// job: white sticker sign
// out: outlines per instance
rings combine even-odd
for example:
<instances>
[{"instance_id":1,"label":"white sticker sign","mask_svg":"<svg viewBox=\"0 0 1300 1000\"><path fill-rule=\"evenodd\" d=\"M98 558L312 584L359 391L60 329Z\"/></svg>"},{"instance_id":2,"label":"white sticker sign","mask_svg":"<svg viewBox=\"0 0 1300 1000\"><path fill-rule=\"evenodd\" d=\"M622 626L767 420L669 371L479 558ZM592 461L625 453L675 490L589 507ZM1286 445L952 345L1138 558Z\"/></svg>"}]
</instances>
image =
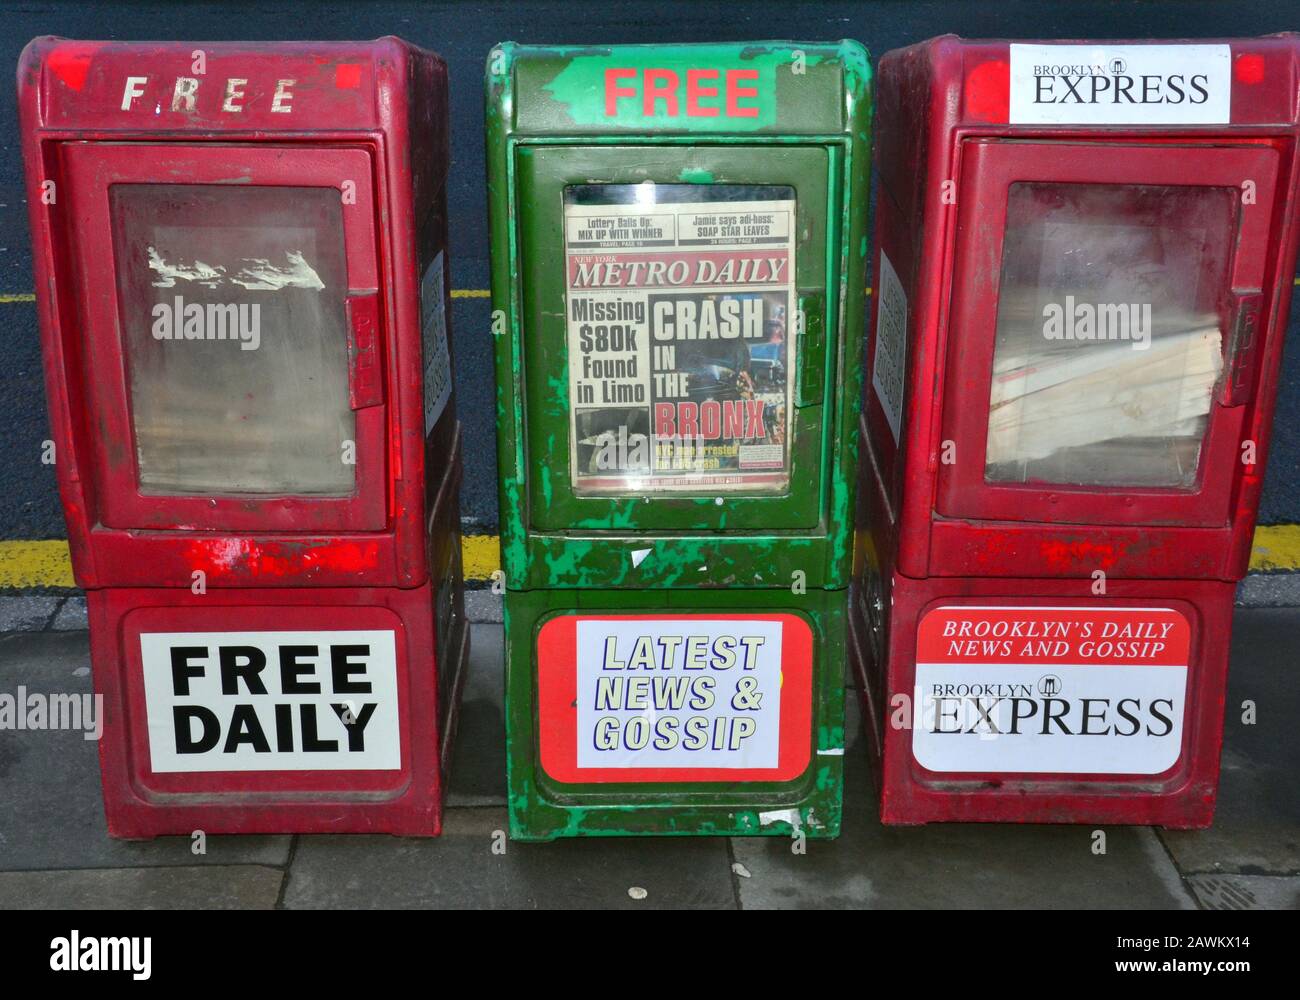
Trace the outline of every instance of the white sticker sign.
<instances>
[{"instance_id":1,"label":"white sticker sign","mask_svg":"<svg viewBox=\"0 0 1300 1000\"><path fill-rule=\"evenodd\" d=\"M452 385L451 363L447 330L445 300L444 254L440 252L426 269L420 286L423 365L423 390L425 435L430 432L445 408L450 397Z\"/></svg>"},{"instance_id":2,"label":"white sticker sign","mask_svg":"<svg viewBox=\"0 0 1300 1000\"><path fill-rule=\"evenodd\" d=\"M876 337L872 370L872 384L895 440L899 440L905 383L908 312L908 303L903 286L891 262L882 250L880 254L880 274L876 291L877 305Z\"/></svg>"},{"instance_id":3,"label":"white sticker sign","mask_svg":"<svg viewBox=\"0 0 1300 1000\"><path fill-rule=\"evenodd\" d=\"M1190 626L1179 612L1166 608L1053 608L957 606L931 610L920 624L913 710L913 755L925 769L947 773L1161 774L1176 765L1181 753L1187 688Z\"/></svg>"},{"instance_id":4,"label":"white sticker sign","mask_svg":"<svg viewBox=\"0 0 1300 1000\"><path fill-rule=\"evenodd\" d=\"M1010 44L1009 119L1011 124L1099 124L1165 125L1224 124L1230 121L1231 87L1231 53L1229 44L1096 45L1052 45Z\"/></svg>"},{"instance_id":5,"label":"white sticker sign","mask_svg":"<svg viewBox=\"0 0 1300 1000\"><path fill-rule=\"evenodd\" d=\"M584 768L775 768L779 760L782 621L697 619L692 621L614 620L577 622L578 766Z\"/></svg>"},{"instance_id":6,"label":"white sticker sign","mask_svg":"<svg viewBox=\"0 0 1300 1000\"><path fill-rule=\"evenodd\" d=\"M240 771L397 770L401 764L395 633L389 629L358 631L297 631L141 633L140 638L151 764L154 773Z\"/></svg>"}]
</instances>

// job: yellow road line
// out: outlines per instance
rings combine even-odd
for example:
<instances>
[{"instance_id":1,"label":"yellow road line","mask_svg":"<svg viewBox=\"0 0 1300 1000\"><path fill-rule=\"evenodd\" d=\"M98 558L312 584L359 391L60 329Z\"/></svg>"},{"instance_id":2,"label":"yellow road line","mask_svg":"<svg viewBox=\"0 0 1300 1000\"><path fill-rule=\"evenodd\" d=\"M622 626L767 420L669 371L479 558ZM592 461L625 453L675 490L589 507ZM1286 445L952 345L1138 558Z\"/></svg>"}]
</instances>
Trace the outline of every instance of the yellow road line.
<instances>
[{"instance_id":1,"label":"yellow road line","mask_svg":"<svg viewBox=\"0 0 1300 1000\"><path fill-rule=\"evenodd\" d=\"M28 303L36 301L34 293L0 293L0 303Z\"/></svg>"},{"instance_id":2,"label":"yellow road line","mask_svg":"<svg viewBox=\"0 0 1300 1000\"><path fill-rule=\"evenodd\" d=\"M71 588L75 586L72 571L68 546L65 539L42 541L0 541L0 588L51 587Z\"/></svg>"},{"instance_id":3,"label":"yellow road line","mask_svg":"<svg viewBox=\"0 0 1300 1000\"><path fill-rule=\"evenodd\" d=\"M462 562L464 575L467 580L478 581L488 580L500 567L499 537L495 535L467 535L462 537Z\"/></svg>"},{"instance_id":4,"label":"yellow road line","mask_svg":"<svg viewBox=\"0 0 1300 1000\"><path fill-rule=\"evenodd\" d=\"M1250 568L1255 571L1267 571L1294 570L1300 567L1300 525L1296 524L1257 526L1254 540L1250 564Z\"/></svg>"},{"instance_id":5,"label":"yellow road line","mask_svg":"<svg viewBox=\"0 0 1300 1000\"><path fill-rule=\"evenodd\" d=\"M74 585L67 542L63 540L33 541L0 541L0 590L24 588L70 588ZM1257 527L1250 567L1252 571L1300 571L1300 523ZM472 582L486 582L500 566L499 543L496 535L466 535L462 539L462 556L465 579Z\"/></svg>"}]
</instances>

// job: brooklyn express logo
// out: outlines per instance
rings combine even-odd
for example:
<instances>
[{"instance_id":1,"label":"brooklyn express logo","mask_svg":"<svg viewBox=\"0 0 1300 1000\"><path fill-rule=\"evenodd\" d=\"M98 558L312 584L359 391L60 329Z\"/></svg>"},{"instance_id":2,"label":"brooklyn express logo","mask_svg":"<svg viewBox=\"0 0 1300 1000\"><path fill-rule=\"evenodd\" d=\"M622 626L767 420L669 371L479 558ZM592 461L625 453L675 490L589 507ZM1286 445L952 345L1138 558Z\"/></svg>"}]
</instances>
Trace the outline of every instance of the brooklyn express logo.
<instances>
[{"instance_id":1,"label":"brooklyn express logo","mask_svg":"<svg viewBox=\"0 0 1300 1000\"><path fill-rule=\"evenodd\" d=\"M1166 104L1203 105L1209 100L1209 75L1202 72L1143 72L1141 67L1130 68L1128 60L1117 56L1103 64L1035 63L1032 67L1034 86L1034 104L1076 104L1125 103L1139 105Z\"/></svg>"},{"instance_id":2,"label":"brooklyn express logo","mask_svg":"<svg viewBox=\"0 0 1300 1000\"><path fill-rule=\"evenodd\" d=\"M1009 121L1014 124L1223 124L1231 120L1232 49L1225 44L1081 45L1011 43L1010 52Z\"/></svg>"}]
</instances>

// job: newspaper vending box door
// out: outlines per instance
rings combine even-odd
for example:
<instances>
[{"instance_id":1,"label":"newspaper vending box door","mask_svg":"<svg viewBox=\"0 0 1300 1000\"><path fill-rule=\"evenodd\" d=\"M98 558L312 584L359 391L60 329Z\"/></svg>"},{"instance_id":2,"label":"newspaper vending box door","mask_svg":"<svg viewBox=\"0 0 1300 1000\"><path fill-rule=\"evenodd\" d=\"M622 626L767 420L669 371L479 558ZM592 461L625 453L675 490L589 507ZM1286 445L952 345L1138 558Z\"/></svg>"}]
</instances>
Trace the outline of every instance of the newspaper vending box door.
<instances>
[{"instance_id":1,"label":"newspaper vending box door","mask_svg":"<svg viewBox=\"0 0 1300 1000\"><path fill-rule=\"evenodd\" d=\"M446 71L440 58L391 38L370 43L272 44L117 44L42 38L28 46L18 71L47 390L76 581L87 590L95 689L105 700L100 752L109 831L128 838L190 832L382 831L426 835L439 831L442 759L465 643L457 542L460 462L445 315Z\"/></svg>"},{"instance_id":2,"label":"newspaper vending box door","mask_svg":"<svg viewBox=\"0 0 1300 1000\"><path fill-rule=\"evenodd\" d=\"M664 833L836 834L839 825L842 694L839 678L849 568L865 283L865 214L870 88L866 53L855 44L613 47L577 50L500 46L488 57L487 96L503 554L507 593L507 715L512 835L533 840L579 834Z\"/></svg>"},{"instance_id":3,"label":"newspaper vending box door","mask_svg":"<svg viewBox=\"0 0 1300 1000\"><path fill-rule=\"evenodd\" d=\"M946 819L1158 823L1179 828L1209 825L1217 787L1234 583L1246 570L1264 464L1296 253L1296 84L1300 67L1295 36L1189 44L965 42L948 36L885 55L880 66L881 183L866 433L853 651L862 678L885 821L904 823Z\"/></svg>"}]
</instances>

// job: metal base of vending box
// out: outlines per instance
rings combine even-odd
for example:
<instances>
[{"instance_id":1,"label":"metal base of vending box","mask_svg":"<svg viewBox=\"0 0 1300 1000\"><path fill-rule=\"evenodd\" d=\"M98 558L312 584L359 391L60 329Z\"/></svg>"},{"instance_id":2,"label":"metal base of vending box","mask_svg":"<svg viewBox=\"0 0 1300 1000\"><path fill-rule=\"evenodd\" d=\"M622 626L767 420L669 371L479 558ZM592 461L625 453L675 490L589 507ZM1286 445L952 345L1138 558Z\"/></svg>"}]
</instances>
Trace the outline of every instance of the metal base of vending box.
<instances>
[{"instance_id":1,"label":"metal base of vending box","mask_svg":"<svg viewBox=\"0 0 1300 1000\"><path fill-rule=\"evenodd\" d=\"M1219 773L1234 585L1218 581L1108 581L1106 595L1091 596L1089 580L913 579L897 576L883 592L868 572L865 587L855 587L849 624L850 658L862 697L865 732L883 823L905 825L939 822L1109 823L1158 825L1178 829L1205 828L1212 822Z\"/></svg>"},{"instance_id":2,"label":"metal base of vending box","mask_svg":"<svg viewBox=\"0 0 1300 1000\"><path fill-rule=\"evenodd\" d=\"M436 634L434 585L415 588L213 590L201 595L174 589L115 589L88 593L94 688L104 701L100 757L109 834L130 839L189 834L379 833L428 837L440 833L447 733L453 731L468 650L468 630L463 613L439 616L446 636ZM459 607L457 582L444 606Z\"/></svg>"},{"instance_id":3,"label":"metal base of vending box","mask_svg":"<svg viewBox=\"0 0 1300 1000\"><path fill-rule=\"evenodd\" d=\"M833 839L840 831L842 801L844 621L847 591L701 590L549 590L510 592L506 594L506 696L510 830L513 839L537 841L569 836L670 835L760 835Z\"/></svg>"}]
</instances>

